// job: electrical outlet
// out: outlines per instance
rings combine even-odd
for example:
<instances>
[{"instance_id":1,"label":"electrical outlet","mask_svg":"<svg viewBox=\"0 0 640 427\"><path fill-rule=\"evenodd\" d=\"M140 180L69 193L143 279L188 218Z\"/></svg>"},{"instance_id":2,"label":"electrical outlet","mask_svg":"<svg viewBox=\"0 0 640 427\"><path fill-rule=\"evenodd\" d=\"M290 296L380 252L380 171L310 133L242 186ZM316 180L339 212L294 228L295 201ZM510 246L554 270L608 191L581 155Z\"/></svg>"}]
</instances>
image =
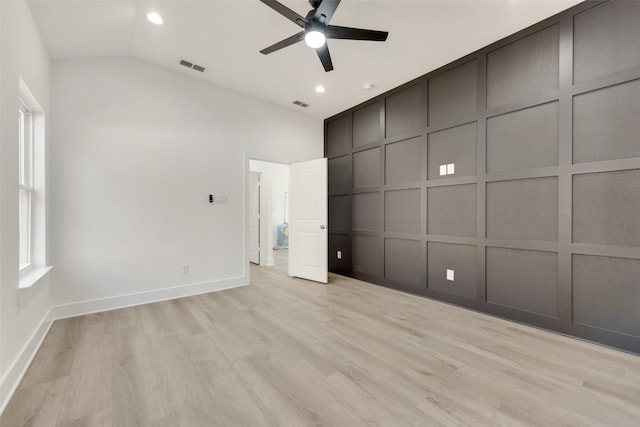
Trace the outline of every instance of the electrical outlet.
<instances>
[{"instance_id":1,"label":"electrical outlet","mask_svg":"<svg viewBox=\"0 0 640 427\"><path fill-rule=\"evenodd\" d=\"M337 259L341 260L342 259L342 255L341 251L337 251L337 255L336 253Z\"/></svg>"},{"instance_id":2,"label":"electrical outlet","mask_svg":"<svg viewBox=\"0 0 640 427\"><path fill-rule=\"evenodd\" d=\"M455 172L455 164L453 163L449 164L447 164L446 169L447 174L450 175L454 174Z\"/></svg>"},{"instance_id":3,"label":"electrical outlet","mask_svg":"<svg viewBox=\"0 0 640 427\"><path fill-rule=\"evenodd\" d=\"M190 268L189 264L183 264L182 267L182 274L189 274L190 270Z\"/></svg>"},{"instance_id":4,"label":"electrical outlet","mask_svg":"<svg viewBox=\"0 0 640 427\"><path fill-rule=\"evenodd\" d=\"M454 281L454 270L448 269L446 271L446 277L448 281Z\"/></svg>"},{"instance_id":5,"label":"electrical outlet","mask_svg":"<svg viewBox=\"0 0 640 427\"><path fill-rule=\"evenodd\" d=\"M447 165L445 164L443 164L439 166L439 175L442 176L447 175Z\"/></svg>"}]
</instances>

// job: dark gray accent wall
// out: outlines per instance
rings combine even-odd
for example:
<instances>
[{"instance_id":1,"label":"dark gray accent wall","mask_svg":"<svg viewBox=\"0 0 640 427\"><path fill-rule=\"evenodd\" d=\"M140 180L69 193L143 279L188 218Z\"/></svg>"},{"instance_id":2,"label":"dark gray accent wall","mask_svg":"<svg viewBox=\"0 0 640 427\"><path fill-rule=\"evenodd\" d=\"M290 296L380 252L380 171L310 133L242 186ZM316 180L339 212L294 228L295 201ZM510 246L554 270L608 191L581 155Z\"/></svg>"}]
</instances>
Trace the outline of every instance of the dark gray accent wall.
<instances>
[{"instance_id":1,"label":"dark gray accent wall","mask_svg":"<svg viewBox=\"0 0 640 427\"><path fill-rule=\"evenodd\" d=\"M477 292L476 277L477 273L476 266L476 247L472 245L463 245L433 242L428 242L427 251L428 257L427 276L427 282L430 289L474 299L477 298ZM454 270L454 280L447 280L447 270Z\"/></svg>"},{"instance_id":2,"label":"dark gray accent wall","mask_svg":"<svg viewBox=\"0 0 640 427\"><path fill-rule=\"evenodd\" d=\"M329 160L329 265L331 271L624 349L640 354L640 141L640 1L587 1L325 121L325 152Z\"/></svg>"},{"instance_id":3,"label":"dark gray accent wall","mask_svg":"<svg viewBox=\"0 0 640 427\"><path fill-rule=\"evenodd\" d=\"M542 94L557 90L559 85L559 25L555 24L491 51L487 55L487 77L486 81L487 95L487 108L490 109L523 100L532 99Z\"/></svg>"},{"instance_id":4,"label":"dark gray accent wall","mask_svg":"<svg viewBox=\"0 0 640 427\"><path fill-rule=\"evenodd\" d=\"M609 257L582 255L575 254L573 258L573 287L574 321L581 324L623 333L640 338L640 272L640 260Z\"/></svg>"},{"instance_id":5,"label":"dark gray accent wall","mask_svg":"<svg viewBox=\"0 0 640 427\"><path fill-rule=\"evenodd\" d=\"M555 101L550 103L531 107L521 110L492 117L487 120L487 173L493 173L522 170L544 167L558 166L559 122L559 103Z\"/></svg>"},{"instance_id":6,"label":"dark gray accent wall","mask_svg":"<svg viewBox=\"0 0 640 427\"><path fill-rule=\"evenodd\" d=\"M385 238L385 277L391 281L412 286L419 287L421 283L421 276L422 262L420 246L420 241L416 240Z\"/></svg>"},{"instance_id":7,"label":"dark gray accent wall","mask_svg":"<svg viewBox=\"0 0 640 427\"><path fill-rule=\"evenodd\" d=\"M455 176L475 176L477 171L477 126L476 122L468 123L428 134L428 176L429 180L445 178L449 175L441 176L439 172L439 168L441 164L455 164Z\"/></svg>"},{"instance_id":8,"label":"dark gray accent wall","mask_svg":"<svg viewBox=\"0 0 640 427\"><path fill-rule=\"evenodd\" d=\"M574 97L574 119L573 158L575 163L621 159L640 156L640 127L637 122L640 115L640 79L625 83L615 85L592 91ZM608 142L603 145L603 140Z\"/></svg>"},{"instance_id":9,"label":"dark gray accent wall","mask_svg":"<svg viewBox=\"0 0 640 427\"><path fill-rule=\"evenodd\" d=\"M486 182L486 234L488 238L532 241L539 240L556 242L558 238L558 177L545 177L528 179Z\"/></svg>"},{"instance_id":10,"label":"dark gray accent wall","mask_svg":"<svg viewBox=\"0 0 640 427\"><path fill-rule=\"evenodd\" d=\"M428 199L427 204L428 208L427 213L427 230L429 234L436 235L462 236L475 238L477 234L476 221L476 196L477 190L475 184L463 184L438 187L431 187L427 189Z\"/></svg>"},{"instance_id":11,"label":"dark gray accent wall","mask_svg":"<svg viewBox=\"0 0 640 427\"><path fill-rule=\"evenodd\" d=\"M502 305L537 314L554 317L558 315L558 257L556 253L515 249L486 247L486 299L489 303Z\"/></svg>"},{"instance_id":12,"label":"dark gray accent wall","mask_svg":"<svg viewBox=\"0 0 640 427\"><path fill-rule=\"evenodd\" d=\"M593 173L573 175L573 242L578 243L586 243L628 247L640 247L640 170L618 171Z\"/></svg>"}]
</instances>

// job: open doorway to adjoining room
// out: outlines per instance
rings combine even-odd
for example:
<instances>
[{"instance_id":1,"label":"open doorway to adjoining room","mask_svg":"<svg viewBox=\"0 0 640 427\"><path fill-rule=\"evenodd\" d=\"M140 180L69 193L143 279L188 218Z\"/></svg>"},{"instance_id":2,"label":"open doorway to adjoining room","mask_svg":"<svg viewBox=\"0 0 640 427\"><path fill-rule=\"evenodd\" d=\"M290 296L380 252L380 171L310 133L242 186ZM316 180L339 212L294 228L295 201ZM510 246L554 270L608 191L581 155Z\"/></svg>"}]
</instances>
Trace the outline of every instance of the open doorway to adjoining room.
<instances>
[{"instance_id":1,"label":"open doorway to adjoining room","mask_svg":"<svg viewBox=\"0 0 640 427\"><path fill-rule=\"evenodd\" d=\"M263 267L270 267L274 266L285 271L288 267L289 227L289 193L290 167L286 164L250 159L249 164L250 178L249 223L249 245L250 261Z\"/></svg>"}]
</instances>

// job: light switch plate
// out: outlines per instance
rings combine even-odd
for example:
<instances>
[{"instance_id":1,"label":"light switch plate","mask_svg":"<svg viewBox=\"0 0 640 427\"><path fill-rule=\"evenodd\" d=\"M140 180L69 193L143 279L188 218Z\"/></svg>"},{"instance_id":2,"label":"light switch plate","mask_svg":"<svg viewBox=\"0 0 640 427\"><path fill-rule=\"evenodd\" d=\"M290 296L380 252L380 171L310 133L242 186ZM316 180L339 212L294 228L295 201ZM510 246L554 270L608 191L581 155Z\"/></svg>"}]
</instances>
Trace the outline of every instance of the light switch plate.
<instances>
[{"instance_id":1,"label":"light switch plate","mask_svg":"<svg viewBox=\"0 0 640 427\"><path fill-rule=\"evenodd\" d=\"M229 196L227 195L221 195L211 194L209 197L209 202L213 204L228 204L229 202Z\"/></svg>"},{"instance_id":2,"label":"light switch plate","mask_svg":"<svg viewBox=\"0 0 640 427\"><path fill-rule=\"evenodd\" d=\"M440 176L446 175L447 173L447 165L445 164L443 164L439 166L439 172Z\"/></svg>"},{"instance_id":3,"label":"light switch plate","mask_svg":"<svg viewBox=\"0 0 640 427\"><path fill-rule=\"evenodd\" d=\"M337 256L336 254L338 260L342 259L342 255L341 251L337 251Z\"/></svg>"},{"instance_id":4,"label":"light switch plate","mask_svg":"<svg viewBox=\"0 0 640 427\"><path fill-rule=\"evenodd\" d=\"M447 280L450 281L454 281L454 270L448 269L446 271Z\"/></svg>"},{"instance_id":5,"label":"light switch plate","mask_svg":"<svg viewBox=\"0 0 640 427\"><path fill-rule=\"evenodd\" d=\"M455 173L455 164L453 163L449 164L447 164L446 169L447 174L450 175Z\"/></svg>"}]
</instances>

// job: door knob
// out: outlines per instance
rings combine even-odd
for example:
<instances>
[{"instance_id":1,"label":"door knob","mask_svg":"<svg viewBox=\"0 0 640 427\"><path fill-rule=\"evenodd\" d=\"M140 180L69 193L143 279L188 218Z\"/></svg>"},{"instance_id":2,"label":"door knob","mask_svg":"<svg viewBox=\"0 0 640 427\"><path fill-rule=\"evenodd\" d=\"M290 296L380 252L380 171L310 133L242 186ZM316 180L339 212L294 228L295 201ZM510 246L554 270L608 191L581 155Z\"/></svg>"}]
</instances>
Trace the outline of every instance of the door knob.
<instances>
[{"instance_id":1,"label":"door knob","mask_svg":"<svg viewBox=\"0 0 640 427\"><path fill-rule=\"evenodd\" d=\"M326 228L325 225L320 225L320 229L323 230Z\"/></svg>"}]
</instances>

